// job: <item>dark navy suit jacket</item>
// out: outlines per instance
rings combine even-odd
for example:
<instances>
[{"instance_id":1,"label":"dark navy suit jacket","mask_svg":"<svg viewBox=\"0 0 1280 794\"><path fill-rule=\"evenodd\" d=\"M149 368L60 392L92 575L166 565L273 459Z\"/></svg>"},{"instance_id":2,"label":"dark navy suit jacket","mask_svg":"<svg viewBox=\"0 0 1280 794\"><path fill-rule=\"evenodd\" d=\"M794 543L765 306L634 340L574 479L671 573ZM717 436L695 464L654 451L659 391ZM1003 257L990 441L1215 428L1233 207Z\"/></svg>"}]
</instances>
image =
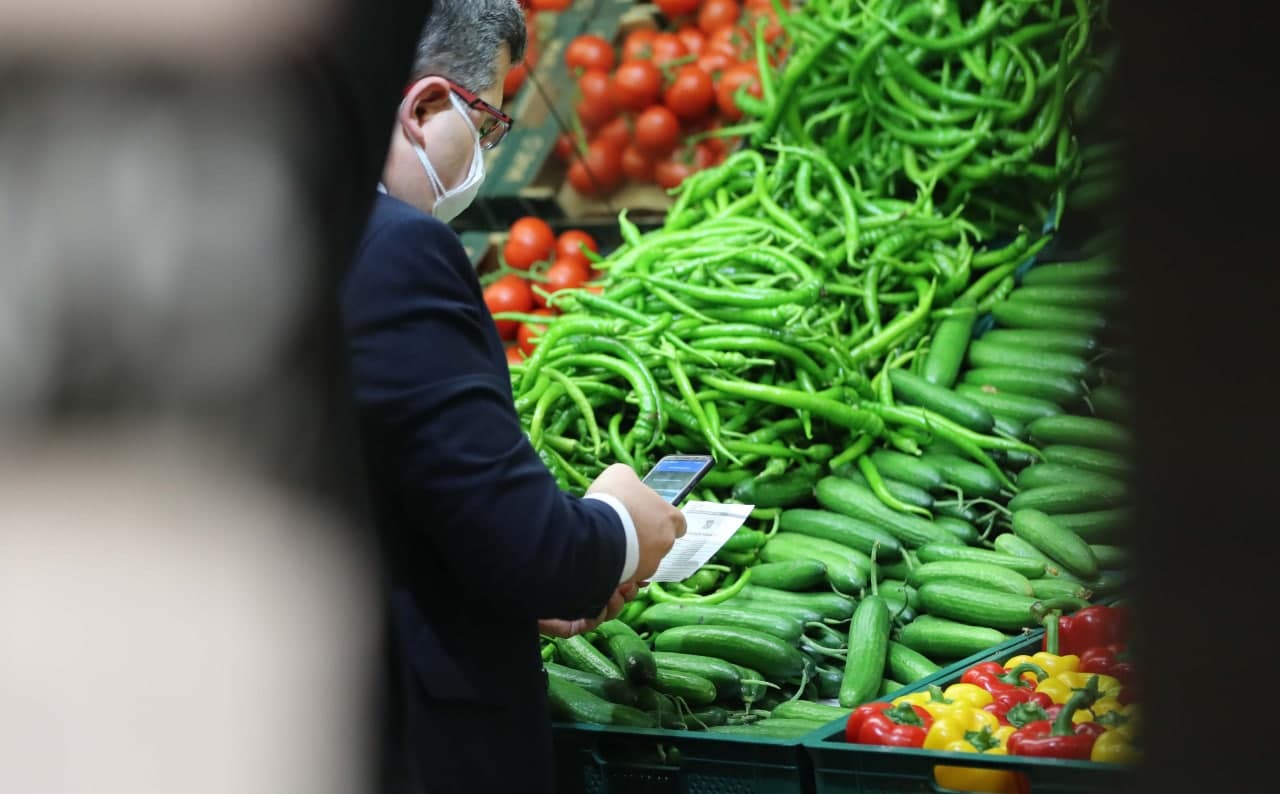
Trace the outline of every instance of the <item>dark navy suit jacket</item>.
<instances>
[{"instance_id":1,"label":"dark navy suit jacket","mask_svg":"<svg viewBox=\"0 0 1280 794\"><path fill-rule=\"evenodd\" d=\"M419 720L432 720L433 705L530 703L541 697L544 684L536 619L588 617L598 613L618 585L627 546L620 518L608 504L563 493L524 435L515 410L503 345L484 303L478 278L456 234L445 224L395 198L379 194L342 290L341 301L372 503L387 562L387 587L399 657L417 683L397 696L410 699Z\"/></svg>"}]
</instances>

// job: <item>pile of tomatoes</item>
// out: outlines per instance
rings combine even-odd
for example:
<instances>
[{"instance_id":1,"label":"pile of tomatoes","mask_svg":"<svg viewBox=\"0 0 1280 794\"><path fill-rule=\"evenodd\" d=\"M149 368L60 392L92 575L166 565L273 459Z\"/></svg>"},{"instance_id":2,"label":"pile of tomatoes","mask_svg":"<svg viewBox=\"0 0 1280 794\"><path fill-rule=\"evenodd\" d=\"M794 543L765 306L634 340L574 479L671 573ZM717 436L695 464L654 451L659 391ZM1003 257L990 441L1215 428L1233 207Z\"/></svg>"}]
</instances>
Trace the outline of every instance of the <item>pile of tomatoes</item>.
<instances>
[{"instance_id":1,"label":"pile of tomatoes","mask_svg":"<svg viewBox=\"0 0 1280 794\"><path fill-rule=\"evenodd\" d=\"M557 235L545 221L533 216L526 216L516 220L509 228L501 252L499 270L491 276L485 276L484 299L491 315L506 312L553 316L559 309L547 305L547 296L560 290L582 287L597 276L591 255L600 253L598 243L587 231L570 228ZM500 335L507 343L507 357L510 362L519 362L532 351L534 338L545 329L544 325L506 320L495 320Z\"/></svg>"},{"instance_id":2,"label":"pile of tomatoes","mask_svg":"<svg viewBox=\"0 0 1280 794\"><path fill-rule=\"evenodd\" d=\"M618 46L599 35L584 33L569 43L564 58L577 80L575 109L581 135L564 134L556 144L556 154L569 165L566 179L580 195L606 196L627 182L656 184L666 190L678 186L689 174L723 161L731 145L729 138L706 134L743 118L735 95L740 89L758 98L761 91L755 45L756 24L762 24L770 64L777 65L785 55L785 42L772 0L655 0L662 25L631 30Z\"/></svg>"}]
</instances>

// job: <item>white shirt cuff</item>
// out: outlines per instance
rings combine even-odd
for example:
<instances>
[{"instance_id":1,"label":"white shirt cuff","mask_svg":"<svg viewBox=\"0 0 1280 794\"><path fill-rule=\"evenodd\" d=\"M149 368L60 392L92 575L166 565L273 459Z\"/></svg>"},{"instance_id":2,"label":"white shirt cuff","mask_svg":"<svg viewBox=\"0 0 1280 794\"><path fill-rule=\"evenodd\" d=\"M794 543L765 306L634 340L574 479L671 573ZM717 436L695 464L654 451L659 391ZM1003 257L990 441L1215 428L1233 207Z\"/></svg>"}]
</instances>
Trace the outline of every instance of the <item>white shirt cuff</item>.
<instances>
[{"instance_id":1,"label":"white shirt cuff","mask_svg":"<svg viewBox=\"0 0 1280 794\"><path fill-rule=\"evenodd\" d=\"M638 540L635 526L632 518L623 504L617 497L604 493L592 493L583 498L588 499L594 499L604 502L614 509L622 523L626 540L626 551L619 584L623 583L632 578L638 567Z\"/></svg>"}]
</instances>

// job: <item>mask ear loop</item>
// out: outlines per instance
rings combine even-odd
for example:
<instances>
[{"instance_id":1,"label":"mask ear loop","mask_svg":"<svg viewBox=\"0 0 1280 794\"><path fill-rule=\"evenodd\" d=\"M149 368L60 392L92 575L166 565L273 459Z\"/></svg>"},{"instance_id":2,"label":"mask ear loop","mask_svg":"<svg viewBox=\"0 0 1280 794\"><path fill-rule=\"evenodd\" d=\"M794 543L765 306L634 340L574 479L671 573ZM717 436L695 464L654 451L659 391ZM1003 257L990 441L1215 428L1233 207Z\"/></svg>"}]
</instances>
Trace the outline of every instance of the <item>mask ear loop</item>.
<instances>
[{"instance_id":1,"label":"mask ear loop","mask_svg":"<svg viewBox=\"0 0 1280 794\"><path fill-rule=\"evenodd\" d=\"M421 164L426 172L436 200L437 202L444 195L445 191L443 184L430 161L424 149L406 129L405 134ZM410 100L407 94L402 100L401 111L403 113L405 103ZM453 96L451 91L450 96Z\"/></svg>"}]
</instances>

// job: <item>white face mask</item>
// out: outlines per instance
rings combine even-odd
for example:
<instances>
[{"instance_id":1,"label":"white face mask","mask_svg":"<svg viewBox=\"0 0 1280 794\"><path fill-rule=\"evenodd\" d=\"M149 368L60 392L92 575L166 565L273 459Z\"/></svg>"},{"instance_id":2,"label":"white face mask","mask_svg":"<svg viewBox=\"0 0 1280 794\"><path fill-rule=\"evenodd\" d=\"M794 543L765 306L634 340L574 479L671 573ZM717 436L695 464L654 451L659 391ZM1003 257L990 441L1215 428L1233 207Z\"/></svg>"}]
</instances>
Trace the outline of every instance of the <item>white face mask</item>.
<instances>
[{"instance_id":1,"label":"white face mask","mask_svg":"<svg viewBox=\"0 0 1280 794\"><path fill-rule=\"evenodd\" d=\"M448 223L460 214L471 204L478 192L485 178L483 155L478 133L470 117L468 109L454 93L449 93L454 109L463 117L474 138L474 148L469 171L460 183L451 189L445 189L442 182L423 148L413 141L413 147L427 175L436 198L431 215Z\"/></svg>"}]
</instances>

